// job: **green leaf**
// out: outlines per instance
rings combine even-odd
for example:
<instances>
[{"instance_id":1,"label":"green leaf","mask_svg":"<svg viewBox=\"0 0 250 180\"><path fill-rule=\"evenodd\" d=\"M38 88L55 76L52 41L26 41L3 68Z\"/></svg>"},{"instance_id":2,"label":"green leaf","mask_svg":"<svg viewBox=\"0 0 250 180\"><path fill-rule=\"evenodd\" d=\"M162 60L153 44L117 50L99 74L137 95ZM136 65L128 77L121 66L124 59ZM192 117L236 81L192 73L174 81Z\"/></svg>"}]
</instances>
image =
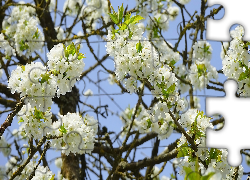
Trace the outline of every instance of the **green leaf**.
<instances>
[{"instance_id":1,"label":"green leaf","mask_svg":"<svg viewBox=\"0 0 250 180\"><path fill-rule=\"evenodd\" d=\"M250 42L244 42L243 48L248 48L248 47L250 44Z\"/></svg>"},{"instance_id":2,"label":"green leaf","mask_svg":"<svg viewBox=\"0 0 250 180\"><path fill-rule=\"evenodd\" d=\"M198 172L199 172L199 166L198 157L196 157L195 164L195 171Z\"/></svg>"},{"instance_id":3,"label":"green leaf","mask_svg":"<svg viewBox=\"0 0 250 180\"><path fill-rule=\"evenodd\" d=\"M130 19L131 13L127 13L124 18L124 22L125 22Z\"/></svg>"},{"instance_id":4,"label":"green leaf","mask_svg":"<svg viewBox=\"0 0 250 180\"><path fill-rule=\"evenodd\" d=\"M214 172L210 172L208 175L204 176L202 176L201 180L208 180L216 173Z\"/></svg>"},{"instance_id":5,"label":"green leaf","mask_svg":"<svg viewBox=\"0 0 250 180\"><path fill-rule=\"evenodd\" d=\"M133 32L129 30L129 39L131 39L133 34Z\"/></svg>"},{"instance_id":6,"label":"green leaf","mask_svg":"<svg viewBox=\"0 0 250 180\"><path fill-rule=\"evenodd\" d=\"M238 81L241 81L249 77L249 73L247 72L250 72L246 70L246 71L241 73L238 79Z\"/></svg>"},{"instance_id":7,"label":"green leaf","mask_svg":"<svg viewBox=\"0 0 250 180\"><path fill-rule=\"evenodd\" d=\"M151 123L150 119L147 120L148 126L147 124L147 129L151 127L152 121Z\"/></svg>"},{"instance_id":8,"label":"green leaf","mask_svg":"<svg viewBox=\"0 0 250 180\"><path fill-rule=\"evenodd\" d=\"M67 50L69 54L75 55L76 51L76 49L74 43L72 42L71 44L67 46L66 50Z\"/></svg>"},{"instance_id":9,"label":"green leaf","mask_svg":"<svg viewBox=\"0 0 250 180\"><path fill-rule=\"evenodd\" d=\"M23 64L21 67L22 71L25 71L25 66Z\"/></svg>"},{"instance_id":10,"label":"green leaf","mask_svg":"<svg viewBox=\"0 0 250 180\"><path fill-rule=\"evenodd\" d=\"M139 22L140 20L145 19L139 15L134 16L130 17L131 15L131 13L129 13L125 15L124 22L122 25L121 27L120 25L120 30L122 30L127 29L129 24L135 24Z\"/></svg>"},{"instance_id":11,"label":"green leaf","mask_svg":"<svg viewBox=\"0 0 250 180\"><path fill-rule=\"evenodd\" d=\"M24 40L23 40L19 42L21 52L22 51L23 51L29 48L29 47L25 42Z\"/></svg>"},{"instance_id":12,"label":"green leaf","mask_svg":"<svg viewBox=\"0 0 250 180\"><path fill-rule=\"evenodd\" d=\"M5 57L7 60L11 60L11 57L7 55Z\"/></svg>"},{"instance_id":13,"label":"green leaf","mask_svg":"<svg viewBox=\"0 0 250 180\"><path fill-rule=\"evenodd\" d=\"M24 22L25 26L27 26L27 22L29 21L25 20Z\"/></svg>"},{"instance_id":14,"label":"green leaf","mask_svg":"<svg viewBox=\"0 0 250 180\"><path fill-rule=\"evenodd\" d=\"M205 65L206 64L198 64L197 67L198 71L198 75L199 77L206 74L207 69Z\"/></svg>"},{"instance_id":15,"label":"green leaf","mask_svg":"<svg viewBox=\"0 0 250 180\"><path fill-rule=\"evenodd\" d=\"M204 53L212 54L211 53L209 50L210 46L207 46L205 43L203 48L200 48L204 50Z\"/></svg>"},{"instance_id":16,"label":"green leaf","mask_svg":"<svg viewBox=\"0 0 250 180\"><path fill-rule=\"evenodd\" d=\"M175 179L175 176L172 172L171 175L171 179Z\"/></svg>"},{"instance_id":17,"label":"green leaf","mask_svg":"<svg viewBox=\"0 0 250 180\"><path fill-rule=\"evenodd\" d=\"M175 60L171 60L173 61L170 61L169 65L172 67L175 65L176 61Z\"/></svg>"},{"instance_id":18,"label":"green leaf","mask_svg":"<svg viewBox=\"0 0 250 180\"><path fill-rule=\"evenodd\" d=\"M59 131L64 134L68 133L67 132L67 131L64 126L64 124L60 127Z\"/></svg>"},{"instance_id":19,"label":"green leaf","mask_svg":"<svg viewBox=\"0 0 250 180\"><path fill-rule=\"evenodd\" d=\"M157 83L158 87L162 89L162 93L165 98L168 98L170 94L172 94L175 90L175 84L173 84L166 90L165 91L166 86L164 82L161 82L161 84L158 83L158 85ZM161 79L164 80L164 78Z\"/></svg>"},{"instance_id":20,"label":"green leaf","mask_svg":"<svg viewBox=\"0 0 250 180\"><path fill-rule=\"evenodd\" d=\"M118 18L119 22L117 23L121 23L123 18L123 13L124 11L123 2L122 5L119 9L118 12Z\"/></svg>"},{"instance_id":21,"label":"green leaf","mask_svg":"<svg viewBox=\"0 0 250 180\"><path fill-rule=\"evenodd\" d=\"M140 40L136 45L137 52L142 52L143 47L142 46Z\"/></svg>"},{"instance_id":22,"label":"green leaf","mask_svg":"<svg viewBox=\"0 0 250 180\"><path fill-rule=\"evenodd\" d=\"M119 30L124 30L128 28L128 24L124 23L123 24L119 26Z\"/></svg>"},{"instance_id":23,"label":"green leaf","mask_svg":"<svg viewBox=\"0 0 250 180\"><path fill-rule=\"evenodd\" d=\"M173 84L168 88L167 92L170 94L174 92L175 90L175 84Z\"/></svg>"},{"instance_id":24,"label":"green leaf","mask_svg":"<svg viewBox=\"0 0 250 180\"><path fill-rule=\"evenodd\" d=\"M39 38L39 33L38 28L37 29L34 35L33 36L33 40L34 38L37 39Z\"/></svg>"},{"instance_id":25,"label":"green leaf","mask_svg":"<svg viewBox=\"0 0 250 180\"><path fill-rule=\"evenodd\" d=\"M161 15L160 17L159 15L158 19L154 18L158 26L160 23Z\"/></svg>"},{"instance_id":26,"label":"green leaf","mask_svg":"<svg viewBox=\"0 0 250 180\"><path fill-rule=\"evenodd\" d=\"M79 54L80 48L81 47L79 43L76 49L76 53Z\"/></svg>"},{"instance_id":27,"label":"green leaf","mask_svg":"<svg viewBox=\"0 0 250 180\"><path fill-rule=\"evenodd\" d=\"M73 57L76 53L78 55L77 58L78 60L82 60L80 59L85 58L84 55L85 54L79 53L80 48L80 44L76 47L74 43L72 42L71 44L66 47L65 46L66 45L62 45L64 46L64 52L66 58L68 59L69 55L71 54Z\"/></svg>"},{"instance_id":28,"label":"green leaf","mask_svg":"<svg viewBox=\"0 0 250 180\"><path fill-rule=\"evenodd\" d=\"M205 161L207 165L211 162L211 159L215 159L217 163L218 162L222 162L221 161L222 152L218 149L214 148L211 148L209 152L209 154L206 160Z\"/></svg>"},{"instance_id":29,"label":"green leaf","mask_svg":"<svg viewBox=\"0 0 250 180\"><path fill-rule=\"evenodd\" d=\"M54 180L55 174L53 174L51 178L50 179L50 180Z\"/></svg>"},{"instance_id":30,"label":"green leaf","mask_svg":"<svg viewBox=\"0 0 250 180\"><path fill-rule=\"evenodd\" d=\"M42 112L38 110L37 109L35 105L35 107L34 118L39 119L37 120L44 119L43 112Z\"/></svg>"},{"instance_id":31,"label":"green leaf","mask_svg":"<svg viewBox=\"0 0 250 180\"><path fill-rule=\"evenodd\" d=\"M108 13L112 21L116 24L120 23L119 22L117 15L116 15L109 13Z\"/></svg>"},{"instance_id":32,"label":"green leaf","mask_svg":"<svg viewBox=\"0 0 250 180\"><path fill-rule=\"evenodd\" d=\"M140 20L144 19L142 16L138 15L134 16L133 16L128 20L126 21L129 21L124 23L128 24L135 24L139 22Z\"/></svg>"},{"instance_id":33,"label":"green leaf","mask_svg":"<svg viewBox=\"0 0 250 180\"><path fill-rule=\"evenodd\" d=\"M136 12L136 16L137 15L140 13L139 8Z\"/></svg>"},{"instance_id":34,"label":"green leaf","mask_svg":"<svg viewBox=\"0 0 250 180\"><path fill-rule=\"evenodd\" d=\"M48 82L49 79L51 79L50 74L46 74L48 73L45 74L41 74L41 78L42 76L40 83L43 84L44 82Z\"/></svg>"},{"instance_id":35,"label":"green leaf","mask_svg":"<svg viewBox=\"0 0 250 180\"><path fill-rule=\"evenodd\" d=\"M161 37L158 35L159 29L155 26L153 26L153 34L154 38L156 38Z\"/></svg>"},{"instance_id":36,"label":"green leaf","mask_svg":"<svg viewBox=\"0 0 250 180\"><path fill-rule=\"evenodd\" d=\"M190 132L195 135L195 139L200 139L201 137L205 137L205 135L200 129L198 126L197 119L200 115L202 119L204 117L203 112L204 111L198 111L197 116L196 114L195 121L191 124L191 128Z\"/></svg>"},{"instance_id":37,"label":"green leaf","mask_svg":"<svg viewBox=\"0 0 250 180\"><path fill-rule=\"evenodd\" d=\"M84 58L87 58L83 55L85 54L79 53L78 56L78 60L80 60Z\"/></svg>"},{"instance_id":38,"label":"green leaf","mask_svg":"<svg viewBox=\"0 0 250 180\"><path fill-rule=\"evenodd\" d=\"M113 14L118 16L113 7L111 5L111 9L113 13Z\"/></svg>"},{"instance_id":39,"label":"green leaf","mask_svg":"<svg viewBox=\"0 0 250 180\"><path fill-rule=\"evenodd\" d=\"M188 144L186 143L183 144L183 145L178 148L178 151L177 158L188 156L190 156L193 150L189 147L188 148Z\"/></svg>"},{"instance_id":40,"label":"green leaf","mask_svg":"<svg viewBox=\"0 0 250 180\"><path fill-rule=\"evenodd\" d=\"M57 76L59 73L59 71L58 71L54 69L50 71L53 75Z\"/></svg>"},{"instance_id":41,"label":"green leaf","mask_svg":"<svg viewBox=\"0 0 250 180\"><path fill-rule=\"evenodd\" d=\"M112 29L112 35L111 39L114 40L115 38L115 33L118 33L119 35L119 30L113 29Z\"/></svg>"},{"instance_id":42,"label":"green leaf","mask_svg":"<svg viewBox=\"0 0 250 180\"><path fill-rule=\"evenodd\" d=\"M186 174L185 176L185 180L200 180L200 174L197 172L193 171L190 167L186 167L184 166L183 168Z\"/></svg>"},{"instance_id":43,"label":"green leaf","mask_svg":"<svg viewBox=\"0 0 250 180\"><path fill-rule=\"evenodd\" d=\"M218 149L214 148L213 147L211 152L211 149L209 155L210 153L210 159L216 159L217 162L220 162L221 160L222 155L222 151Z\"/></svg>"},{"instance_id":44,"label":"green leaf","mask_svg":"<svg viewBox=\"0 0 250 180\"><path fill-rule=\"evenodd\" d=\"M17 122L19 123L24 122L23 118L21 117L19 121Z\"/></svg>"}]
</instances>

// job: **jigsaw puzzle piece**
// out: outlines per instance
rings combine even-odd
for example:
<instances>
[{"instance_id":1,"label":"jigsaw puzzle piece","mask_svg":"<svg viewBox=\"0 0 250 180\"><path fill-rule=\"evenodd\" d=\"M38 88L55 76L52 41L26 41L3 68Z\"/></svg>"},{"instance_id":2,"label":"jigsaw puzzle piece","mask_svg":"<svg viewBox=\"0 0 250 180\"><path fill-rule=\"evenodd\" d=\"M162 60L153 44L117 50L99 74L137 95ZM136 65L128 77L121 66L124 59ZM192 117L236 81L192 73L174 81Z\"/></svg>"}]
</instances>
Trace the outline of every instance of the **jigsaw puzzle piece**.
<instances>
[{"instance_id":1,"label":"jigsaw puzzle piece","mask_svg":"<svg viewBox=\"0 0 250 180\"><path fill-rule=\"evenodd\" d=\"M59 113L59 120L53 123L51 127L44 128L45 134L46 134L50 137L52 143L51 147L57 150L59 150L63 153L67 155L70 153L83 153L90 152L93 150L94 146L94 138L97 133L98 129L98 121L94 119L94 117L88 115L88 114L83 117L78 113L68 113L65 115L60 115ZM53 138L55 137L60 137L58 138ZM71 121L68 120L71 119Z\"/></svg>"},{"instance_id":2,"label":"jigsaw puzzle piece","mask_svg":"<svg viewBox=\"0 0 250 180\"><path fill-rule=\"evenodd\" d=\"M246 28L244 35L245 40L250 40L250 34L246 32L250 31L250 26L247 18L244 13L248 11L248 6L245 5L249 2L246 0L238 0L236 4L234 0L231 0L226 1L218 0L209 0L208 2L208 6L213 6L211 5L219 4L223 5L224 9L225 9L225 13L222 19L218 20L209 19L207 20L207 24L206 39L218 41L230 41L229 30L233 24L240 24ZM235 10L236 10L239 9L239 11L237 11L237 16L235 16Z\"/></svg>"},{"instance_id":3,"label":"jigsaw puzzle piece","mask_svg":"<svg viewBox=\"0 0 250 180\"><path fill-rule=\"evenodd\" d=\"M247 98L239 97L241 98L236 98L235 94L237 91L237 83L233 80L228 79L224 84L224 87L226 91L226 97L221 97L213 98L209 97L206 101L207 104L206 109L207 114L210 115L217 113L220 113L225 118L225 122L224 126L221 131L214 132L210 129L207 130L207 147L224 148L228 148L229 153L228 160L229 164L233 166L238 166L242 161L240 153L239 153L241 149L247 149L247 144L243 141L239 141L239 138L247 136L248 128L250 124L246 119L247 115L244 113L248 112L247 108L250 104ZM238 134L232 132L236 132L237 129Z\"/></svg>"}]
</instances>

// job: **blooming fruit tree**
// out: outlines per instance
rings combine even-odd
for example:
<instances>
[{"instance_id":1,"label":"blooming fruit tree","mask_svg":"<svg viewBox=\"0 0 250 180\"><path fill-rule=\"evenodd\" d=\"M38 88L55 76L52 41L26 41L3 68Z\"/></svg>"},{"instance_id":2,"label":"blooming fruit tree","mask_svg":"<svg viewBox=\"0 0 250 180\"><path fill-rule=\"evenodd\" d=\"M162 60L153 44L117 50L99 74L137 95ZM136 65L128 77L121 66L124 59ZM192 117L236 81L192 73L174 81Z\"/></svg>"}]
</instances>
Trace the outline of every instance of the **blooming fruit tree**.
<instances>
[{"instance_id":1,"label":"blooming fruit tree","mask_svg":"<svg viewBox=\"0 0 250 180\"><path fill-rule=\"evenodd\" d=\"M31 2L6 0L1 2L0 21L0 74L2 81L0 85L0 103L6 108L1 112L0 143L0 151L6 158L6 164L0 164L0 177L17 180L22 179L74 180L87 179L178 179L197 180L220 179L240 179L247 174L242 165L233 168L227 164L228 151L224 149L206 148L206 128L221 129L225 120L221 116L207 117L202 110L199 98L193 94L203 90L224 91L218 75L219 72L226 77L235 79L239 84L238 96L248 96L250 91L249 56L247 47L250 43L242 40L244 32L240 25L231 31L232 42L222 43L221 49L222 69L216 69L211 63L213 52L212 45L204 39L205 23L208 17L215 16L222 8L216 8L209 12L205 0L201 0L196 12L191 12L186 8L193 2L189 0L134 0L134 8L130 9L121 2L116 8L111 0L65 0L62 7L58 0L35 0ZM81 101L79 92L82 82L87 86L85 79L98 87L99 100L106 96L121 110L120 114L104 105L96 103L98 99L87 103L87 99L95 94L89 89L84 92L85 102ZM106 90L111 85L127 95L137 100L133 108L126 104L125 108L121 108L122 100L113 98ZM166 38L172 23L179 18L182 22L178 26L179 33L173 45ZM145 159L138 158L138 148L154 139ZM99 58L99 47L93 47L93 37L97 37L99 41L105 42L103 58ZM112 132L112 123L104 124L101 119L112 119L122 123L121 131L116 126ZM106 73L107 77L96 82L89 75ZM247 149L241 151L248 163L250 155ZM57 175L50 163L52 160L59 169ZM55 115L53 105L57 105L59 112ZM110 84L101 87L100 82L106 81ZM164 151L160 147L161 141L166 145ZM104 63L109 59L113 61L112 65ZM80 104L89 110L81 111ZM172 166L173 171L169 173L168 165ZM174 139L172 134L179 134L178 138ZM146 102L146 94L152 98ZM119 117L108 116L108 112ZM50 162L47 156L54 157ZM100 89L105 93L100 95ZM104 113L99 109L105 109Z\"/></svg>"}]
</instances>

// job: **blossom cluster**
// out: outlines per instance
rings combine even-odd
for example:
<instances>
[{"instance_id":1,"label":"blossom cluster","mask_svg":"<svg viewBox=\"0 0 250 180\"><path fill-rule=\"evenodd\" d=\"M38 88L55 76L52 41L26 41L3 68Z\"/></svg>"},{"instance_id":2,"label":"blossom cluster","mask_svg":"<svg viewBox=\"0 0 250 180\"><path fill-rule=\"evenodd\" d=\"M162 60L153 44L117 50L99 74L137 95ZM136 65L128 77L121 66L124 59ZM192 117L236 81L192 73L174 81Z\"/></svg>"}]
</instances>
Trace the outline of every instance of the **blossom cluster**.
<instances>
[{"instance_id":1,"label":"blossom cluster","mask_svg":"<svg viewBox=\"0 0 250 180\"><path fill-rule=\"evenodd\" d=\"M24 66L17 66L17 68L11 72L11 75L8 81L8 88L10 88L13 95L16 92L20 93L20 96L23 97L27 95L26 102L31 104L31 107L35 107L35 106L39 109L43 109L45 112L52 104L52 98L56 92L57 88L56 80L53 75L48 73L46 69L41 62L31 62L31 64L28 64ZM46 79L44 78L47 77Z\"/></svg>"},{"instance_id":2,"label":"blossom cluster","mask_svg":"<svg viewBox=\"0 0 250 180\"><path fill-rule=\"evenodd\" d=\"M238 83L238 93L242 96L249 96L250 94L250 80L249 76L250 72L250 65L249 61L250 57L250 54L248 54L248 49L247 44L245 44L242 38L243 38L244 30L242 26L237 26L235 29L230 32L232 39L232 41L230 41L230 46L229 43L224 43L222 47L221 57L222 59L222 69L224 74L229 78L235 79Z\"/></svg>"},{"instance_id":3,"label":"blossom cluster","mask_svg":"<svg viewBox=\"0 0 250 180\"><path fill-rule=\"evenodd\" d=\"M11 12L10 16L3 21L3 33L0 34L0 47L4 49L5 50L6 58L8 58L12 55L16 55L16 53L21 56L21 55L25 54L26 56L27 57L31 55L35 50L40 50L42 53L42 49L44 42L44 36L40 29L38 28L39 20L36 16L36 12L35 8L28 6L23 5L23 6L15 6ZM20 0L19 4L24 4L24 2Z\"/></svg>"},{"instance_id":4,"label":"blossom cluster","mask_svg":"<svg viewBox=\"0 0 250 180\"><path fill-rule=\"evenodd\" d=\"M218 78L218 73L215 67L212 66L210 62L212 55L212 48L210 44L206 41L197 41L193 46L192 64L191 65L189 71L186 66L182 64L177 65L175 71L178 76L189 82L193 85L194 90L200 90L204 89L209 82L209 80L213 79L217 80ZM190 87L188 84L184 83L180 80L178 80L178 87L181 91L181 93L185 93Z\"/></svg>"},{"instance_id":5,"label":"blossom cluster","mask_svg":"<svg viewBox=\"0 0 250 180\"><path fill-rule=\"evenodd\" d=\"M205 137L206 129L209 128L213 128L213 126L211 122L210 123L211 118L208 117L203 114L203 112L196 109L189 109L188 111L181 115L180 119L178 120L181 126L186 129L186 133L191 137L195 136L194 142L199 146L197 147L205 147ZM188 142L187 141L186 137L182 134L182 136L178 145L178 148ZM198 156L201 154L197 154Z\"/></svg>"},{"instance_id":6,"label":"blossom cluster","mask_svg":"<svg viewBox=\"0 0 250 180\"><path fill-rule=\"evenodd\" d=\"M172 107L170 102L173 102L172 98L176 99L175 98L174 96L170 96L168 102L162 102L160 101L156 103L153 107L148 110L146 109L141 105L140 105L135 117L134 123L132 127L133 130L139 130L140 133L145 133L154 132L158 134L158 138L161 140L168 138L173 132L174 126L174 122L172 118L169 113L170 108ZM135 108L131 108L129 107L125 109L125 111L121 113L120 117L124 125L122 129L123 131L121 135L122 138L126 133L127 132L132 121L132 117L135 112ZM187 105L184 100L176 101L182 103L177 103L176 107L175 107L177 111L179 111L185 109Z\"/></svg>"},{"instance_id":7,"label":"blossom cluster","mask_svg":"<svg viewBox=\"0 0 250 180\"><path fill-rule=\"evenodd\" d=\"M135 122L138 126L138 129L140 133L147 133L150 131L158 133L158 138L161 140L168 138L172 133L173 131L173 120L169 113L168 112L168 107L166 102L158 102L150 111L146 111L145 108L140 114L135 121Z\"/></svg>"},{"instance_id":8,"label":"blossom cluster","mask_svg":"<svg viewBox=\"0 0 250 180\"><path fill-rule=\"evenodd\" d=\"M57 97L59 97L61 93L63 96L66 92L70 92L76 81L78 80L85 65L82 59L84 58L83 54L79 53L79 45L77 49L73 43L66 48L61 44L55 45L50 51L47 55L48 59L47 66L49 67L44 67L41 62L30 62L32 63L25 66L17 66L17 69L13 70L9 79L8 88L11 88L11 93L15 93L16 90L22 97L27 95L26 103L30 103L32 108L36 107L36 108L45 112L53 104L52 99L57 92Z\"/></svg>"},{"instance_id":9,"label":"blossom cluster","mask_svg":"<svg viewBox=\"0 0 250 180\"><path fill-rule=\"evenodd\" d=\"M61 94L65 96L66 92L70 92L76 81L77 80L79 80L81 74L85 66L85 63L81 59L85 58L83 54L79 52L80 46L79 44L76 48L74 44L75 43L71 43L66 49L64 45L60 43L52 48L49 53L47 53L48 60L47 65L49 69L53 74L55 77L58 88L57 91L57 97L61 96L59 95Z\"/></svg>"},{"instance_id":10,"label":"blossom cluster","mask_svg":"<svg viewBox=\"0 0 250 180\"><path fill-rule=\"evenodd\" d=\"M19 123L21 124L19 128L19 135L20 133L23 137L27 137L29 138L34 137L34 139L41 139L44 135L45 137L44 130L46 127L50 127L52 123L52 112L50 111L50 107L46 112L38 111L36 107L32 108L29 102L28 104L23 106L21 110L19 112L17 118Z\"/></svg>"},{"instance_id":11,"label":"blossom cluster","mask_svg":"<svg viewBox=\"0 0 250 180\"><path fill-rule=\"evenodd\" d=\"M129 29L121 30L120 29L119 33L115 33L115 40L113 40L113 34L109 29L107 37L108 41L106 47L107 52L110 56L114 56L115 65L116 69L115 68L116 79L122 81L125 85L125 86L131 94L137 90L137 80L141 80L145 78L154 86L152 91L153 95L157 97L162 96L162 91L173 91L177 85L177 80L174 73L172 73L170 65L164 63L176 62L179 61L180 57L178 54L173 52L168 54L159 54L149 41L144 37L142 36L143 32L143 23L138 24L129 24ZM167 48L168 52L172 51L164 45L163 48ZM132 32L132 36L128 39L130 32ZM125 78L128 73L130 76L129 78Z\"/></svg>"},{"instance_id":12,"label":"blossom cluster","mask_svg":"<svg viewBox=\"0 0 250 180\"><path fill-rule=\"evenodd\" d=\"M77 113L68 113L65 115L60 115L59 113L60 120L57 121L53 123L51 127L45 129L46 135L50 135L58 138L55 138L51 139L52 144L52 148L53 147L57 149L63 151L61 152L67 155L71 152L72 153L79 153L77 154L89 153L93 150L95 137L97 133L98 129L98 124L97 120L93 119L95 118L87 114L83 117Z\"/></svg>"},{"instance_id":13,"label":"blossom cluster","mask_svg":"<svg viewBox=\"0 0 250 180\"><path fill-rule=\"evenodd\" d=\"M205 88L208 83L210 79L218 79L218 73L215 67L213 67L210 63L210 62L212 55L212 50L211 46L208 42L204 41L197 41L193 46L194 51L193 52L193 58L194 62L192 64L190 68L189 77L190 80L192 85L194 86L194 89L198 89L200 90Z\"/></svg>"}]
</instances>

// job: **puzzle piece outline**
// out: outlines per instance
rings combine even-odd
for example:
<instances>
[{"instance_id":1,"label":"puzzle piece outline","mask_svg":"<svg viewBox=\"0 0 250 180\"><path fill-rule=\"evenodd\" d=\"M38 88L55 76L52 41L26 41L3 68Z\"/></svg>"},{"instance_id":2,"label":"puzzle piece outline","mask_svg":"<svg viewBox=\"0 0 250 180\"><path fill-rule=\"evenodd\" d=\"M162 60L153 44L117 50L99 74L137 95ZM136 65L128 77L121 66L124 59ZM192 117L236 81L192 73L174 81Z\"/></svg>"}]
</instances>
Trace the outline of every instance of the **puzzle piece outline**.
<instances>
[{"instance_id":1,"label":"puzzle piece outline","mask_svg":"<svg viewBox=\"0 0 250 180\"><path fill-rule=\"evenodd\" d=\"M250 30L248 23L244 23L244 19L245 15L241 13L243 13L247 10L245 6L241 4L243 4L245 0L240 0L241 2L234 3L233 0L228 0L227 3L226 3L221 0L209 0L207 3L209 7L220 4L224 7L224 16L220 19L214 19L208 18L207 23L206 39L208 39L218 41L230 41L230 34L229 36L227 35L231 33L229 31L232 26L236 24L240 24L246 28L246 30ZM250 34L245 31L244 36L244 38L250 40ZM237 11L237 17L231 14L236 9L242 9L239 11Z\"/></svg>"},{"instance_id":2,"label":"puzzle piece outline","mask_svg":"<svg viewBox=\"0 0 250 180\"><path fill-rule=\"evenodd\" d=\"M237 98L239 103L240 101L242 104L244 100L246 104L247 102L246 96L242 97L236 97L235 94L231 94L233 93L231 89L229 92L229 87L231 87L232 89L233 83L232 85L233 81L235 85L234 89L236 94L238 87L238 83L233 79L228 78L224 83L224 86L225 86L226 83L226 88L223 89L227 89L228 93L223 96L220 97L220 99L215 99L215 97L211 98L212 97L208 97L210 101L211 104L213 99L214 103L215 101L224 98L224 104L226 101L226 96L228 96L227 101L232 101L233 96L234 98L235 100L233 101L236 103L235 99L236 101ZM229 127L232 131L232 126L233 122L230 123L229 119L224 122L225 123L221 131L220 130L218 134L217 132L217 138L221 138L223 137L223 134L228 133L226 134L229 135ZM212 130L209 128L206 133L206 134L210 134L209 138L208 139L213 139L215 138L214 130ZM218 143L212 143L212 141L210 140L206 140L209 147L214 147L218 148ZM214 108L218 106L213 106L212 107L210 103L210 111L208 112L211 116L212 115L217 112L214 112L220 110L214 110L216 109ZM241 146L243 145L242 142L240 146L239 141L233 140L235 141L239 144L238 145L237 147L241 147L240 149L238 148L239 152L242 149L246 149L248 148ZM219 111L217 114L221 114L222 116L226 118L225 116L230 117L227 115L229 114L224 111L222 115ZM233 157L235 158L236 148L234 148L235 150L233 151L234 155ZM235 125L235 122L234 128L238 129L236 128L240 126L235 126L237 123ZM227 136L228 137L223 139L225 140L228 139L230 138ZM231 160L230 160L232 164L232 156L230 156ZM242 158L240 164L242 164L243 160ZM231 86L227 83L230 83L231 81ZM219 105L217 101L216 105ZM232 149L232 146L229 148ZM211 135L213 135L212 138L211 137ZM232 136L230 139L232 140ZM226 145L224 142L224 145L224 146ZM235 161L233 164L235 165ZM239 100L240 98L242 99L240 100ZM207 98L206 101L208 101ZM205 103L208 104L208 102ZM229 111L232 112L232 110ZM226 143L229 144L229 142ZM232 152L230 149L229 152L231 151ZM222 148L227 148L225 147ZM241 107L243 107L242 105ZM229 112L228 110L227 112ZM246 127L245 125L244 127ZM230 134L232 134L231 132ZM234 147L236 147L235 145ZM222 101L221 102L222 104ZM232 114L231 115L232 117ZM225 137L225 134L224 136ZM215 145L212 145L213 144Z\"/></svg>"}]
</instances>

